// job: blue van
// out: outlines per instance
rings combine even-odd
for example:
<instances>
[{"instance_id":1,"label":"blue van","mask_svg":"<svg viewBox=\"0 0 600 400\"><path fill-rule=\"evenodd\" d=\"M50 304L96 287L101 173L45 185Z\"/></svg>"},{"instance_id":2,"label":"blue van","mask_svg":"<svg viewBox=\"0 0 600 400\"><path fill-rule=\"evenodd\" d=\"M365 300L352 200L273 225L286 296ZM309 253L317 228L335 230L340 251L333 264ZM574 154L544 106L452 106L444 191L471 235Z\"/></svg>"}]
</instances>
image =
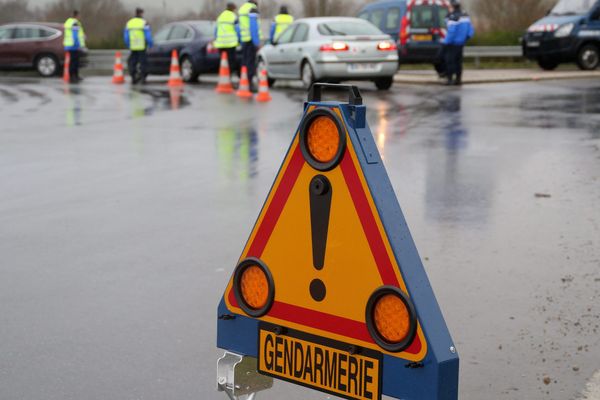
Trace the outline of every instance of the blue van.
<instances>
[{"instance_id":1,"label":"blue van","mask_svg":"<svg viewBox=\"0 0 600 400\"><path fill-rule=\"evenodd\" d=\"M522 42L524 56L537 62L542 69L553 70L561 63L574 62L583 70L594 70L600 65L600 0L560 0L547 16L534 23L528 30L524 36Z\"/></svg>"},{"instance_id":2,"label":"blue van","mask_svg":"<svg viewBox=\"0 0 600 400\"><path fill-rule=\"evenodd\" d=\"M397 43L401 63L430 63L436 65L436 69L439 68L441 49L441 41L446 35L446 20L450 6L448 0L383 0L366 5L360 10L358 17L369 21L387 34L391 35Z\"/></svg>"}]
</instances>

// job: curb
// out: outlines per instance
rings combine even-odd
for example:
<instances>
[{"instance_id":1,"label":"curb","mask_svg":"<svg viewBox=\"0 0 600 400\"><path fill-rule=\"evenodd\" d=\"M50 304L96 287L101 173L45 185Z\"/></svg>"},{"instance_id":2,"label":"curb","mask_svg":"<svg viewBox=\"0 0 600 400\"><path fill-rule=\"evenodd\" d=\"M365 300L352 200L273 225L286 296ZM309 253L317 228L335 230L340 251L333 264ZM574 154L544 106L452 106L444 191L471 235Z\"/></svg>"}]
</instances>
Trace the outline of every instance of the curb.
<instances>
[{"instance_id":1,"label":"curb","mask_svg":"<svg viewBox=\"0 0 600 400\"><path fill-rule=\"evenodd\" d=\"M533 82L540 81L556 80L579 79L600 78L600 71L589 71L547 72L537 72L533 74L529 74L525 71L521 74L517 74L511 77L502 77L497 75L502 74L502 70L492 70L482 73L491 75L489 78L485 77L469 78L469 70L464 72L466 76L462 83L464 85L484 84L493 83ZM394 83L429 85L440 85L445 81L434 75L424 75L405 73L399 73L394 76ZM478 74L483 74L479 71L478 70ZM506 70L510 72L515 70Z\"/></svg>"}]
</instances>

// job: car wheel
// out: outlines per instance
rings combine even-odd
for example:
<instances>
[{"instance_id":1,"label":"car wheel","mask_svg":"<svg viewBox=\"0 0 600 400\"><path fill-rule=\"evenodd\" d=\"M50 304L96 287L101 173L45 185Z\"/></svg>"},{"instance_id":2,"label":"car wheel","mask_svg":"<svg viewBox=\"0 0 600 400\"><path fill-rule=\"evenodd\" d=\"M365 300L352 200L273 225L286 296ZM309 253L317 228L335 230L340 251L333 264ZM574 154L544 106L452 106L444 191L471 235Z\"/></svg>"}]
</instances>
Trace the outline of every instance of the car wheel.
<instances>
[{"instance_id":1,"label":"car wheel","mask_svg":"<svg viewBox=\"0 0 600 400\"><path fill-rule=\"evenodd\" d=\"M375 81L375 85L378 90L388 90L392 87L394 78L392 77L387 77L383 78L380 78L376 80Z\"/></svg>"},{"instance_id":2,"label":"car wheel","mask_svg":"<svg viewBox=\"0 0 600 400\"><path fill-rule=\"evenodd\" d=\"M580 69L585 70L594 70L599 66L600 62L600 51L598 47L591 44L584 45L579 51L577 58L577 63Z\"/></svg>"},{"instance_id":3,"label":"car wheel","mask_svg":"<svg viewBox=\"0 0 600 400\"><path fill-rule=\"evenodd\" d=\"M181 71L182 79L187 83L193 82L197 81L199 74L195 70L192 61L188 56L184 56L181 61Z\"/></svg>"},{"instance_id":4,"label":"car wheel","mask_svg":"<svg viewBox=\"0 0 600 400\"><path fill-rule=\"evenodd\" d=\"M537 60L539 67L543 69L544 70L550 71L556 69L559 64L558 62L553 60L542 58L541 58Z\"/></svg>"},{"instance_id":5,"label":"car wheel","mask_svg":"<svg viewBox=\"0 0 600 400\"><path fill-rule=\"evenodd\" d=\"M271 87L275 84L276 80L276 79L270 77L268 73L268 69L266 62L261 58L260 58L257 64L257 70L259 74L260 74L262 70L263 70L267 71L267 78L269 87Z\"/></svg>"},{"instance_id":6,"label":"car wheel","mask_svg":"<svg viewBox=\"0 0 600 400\"><path fill-rule=\"evenodd\" d=\"M44 54L37 57L35 63L35 67L38 73L43 77L49 77L57 75L59 68L59 64L58 59L54 55L48 54Z\"/></svg>"},{"instance_id":7,"label":"car wheel","mask_svg":"<svg viewBox=\"0 0 600 400\"><path fill-rule=\"evenodd\" d=\"M315 81L313 69L308 61L304 61L303 65L302 66L301 78L304 88L309 89Z\"/></svg>"}]
</instances>

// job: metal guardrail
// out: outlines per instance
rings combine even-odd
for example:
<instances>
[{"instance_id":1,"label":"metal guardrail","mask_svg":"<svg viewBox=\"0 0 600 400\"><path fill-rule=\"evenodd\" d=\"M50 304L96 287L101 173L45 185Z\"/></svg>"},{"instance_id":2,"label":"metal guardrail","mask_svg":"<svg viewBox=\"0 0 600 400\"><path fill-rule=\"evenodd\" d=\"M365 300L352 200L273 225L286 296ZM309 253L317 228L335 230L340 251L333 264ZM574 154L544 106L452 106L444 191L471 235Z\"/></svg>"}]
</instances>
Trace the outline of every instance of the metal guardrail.
<instances>
[{"instance_id":1,"label":"metal guardrail","mask_svg":"<svg viewBox=\"0 0 600 400\"><path fill-rule=\"evenodd\" d=\"M469 46L465 48L464 57L474 59L475 66L479 68L482 58L519 58L523 56L522 47L520 46Z\"/></svg>"},{"instance_id":2,"label":"metal guardrail","mask_svg":"<svg viewBox=\"0 0 600 400\"><path fill-rule=\"evenodd\" d=\"M467 46L465 50L464 56L475 60L476 67L480 65L481 59L488 58L517 58L522 57L522 50L520 46ZM88 54L88 61L89 59L88 69L101 72L109 72L113 69L115 53L119 50L90 50ZM120 50L123 58L125 64L129 55L129 50Z\"/></svg>"},{"instance_id":3,"label":"metal guardrail","mask_svg":"<svg viewBox=\"0 0 600 400\"><path fill-rule=\"evenodd\" d=\"M88 62L87 69L88 69L100 72L110 72L113 70L115 59L115 54L117 51L121 51L123 63L126 65L129 54L129 50L90 50L88 53Z\"/></svg>"}]
</instances>

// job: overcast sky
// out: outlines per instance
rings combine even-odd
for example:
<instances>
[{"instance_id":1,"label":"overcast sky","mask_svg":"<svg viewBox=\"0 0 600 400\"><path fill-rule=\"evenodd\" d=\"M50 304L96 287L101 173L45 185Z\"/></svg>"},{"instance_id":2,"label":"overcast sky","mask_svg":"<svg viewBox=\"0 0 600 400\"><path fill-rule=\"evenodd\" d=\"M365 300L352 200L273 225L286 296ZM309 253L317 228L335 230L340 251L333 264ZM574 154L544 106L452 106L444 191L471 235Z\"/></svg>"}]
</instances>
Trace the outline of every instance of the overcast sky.
<instances>
[{"instance_id":1,"label":"overcast sky","mask_svg":"<svg viewBox=\"0 0 600 400\"><path fill-rule=\"evenodd\" d=\"M165 0L167 7L172 7L178 10L197 9L200 7L204 0ZM152 9L150 8L162 9L163 4L163 0L122 0L123 3L132 7L141 6L145 8ZM29 4L34 5L43 5L52 2L52 0L29 0Z\"/></svg>"}]
</instances>

